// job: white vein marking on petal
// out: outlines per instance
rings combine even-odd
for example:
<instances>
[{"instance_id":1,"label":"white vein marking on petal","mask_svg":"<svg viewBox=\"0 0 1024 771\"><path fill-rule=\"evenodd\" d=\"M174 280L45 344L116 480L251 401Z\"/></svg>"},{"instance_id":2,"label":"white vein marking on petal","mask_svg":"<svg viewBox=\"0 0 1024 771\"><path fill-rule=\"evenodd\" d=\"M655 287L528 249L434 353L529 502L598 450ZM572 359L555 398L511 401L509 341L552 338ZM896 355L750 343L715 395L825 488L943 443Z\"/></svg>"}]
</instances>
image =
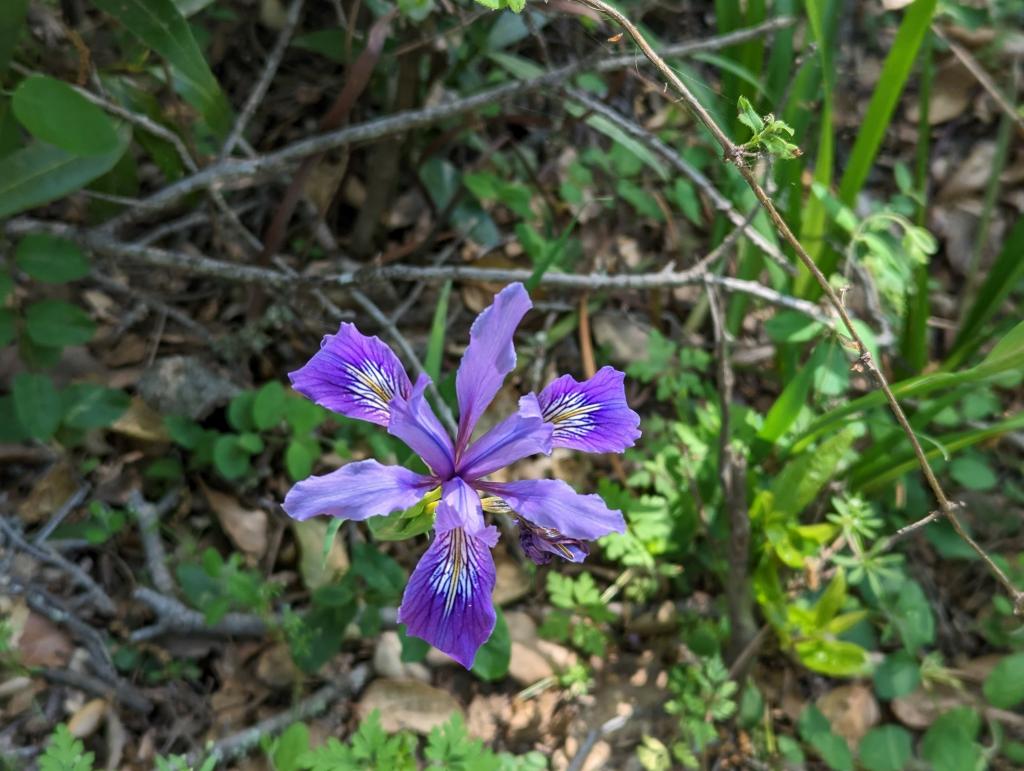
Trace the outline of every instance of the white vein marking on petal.
<instances>
[{"instance_id":1,"label":"white vein marking on petal","mask_svg":"<svg viewBox=\"0 0 1024 771\"><path fill-rule=\"evenodd\" d=\"M542 414L544 420L554 425L553 437L575 436L583 437L594 429L597 420L593 414L601 408L601 404L588 401L586 395L580 391L567 391L557 396L543 409Z\"/></svg>"},{"instance_id":2,"label":"white vein marking on petal","mask_svg":"<svg viewBox=\"0 0 1024 771\"><path fill-rule=\"evenodd\" d=\"M443 616L447 618L453 610L456 599L460 596L467 600L472 594L472 577L478 570L478 559L475 551L470 548L464 528L454 528L444 535L448 540L445 558L437 565L430 579L430 588L434 594L443 594L445 599Z\"/></svg>"},{"instance_id":3,"label":"white vein marking on petal","mask_svg":"<svg viewBox=\"0 0 1024 771\"><path fill-rule=\"evenodd\" d=\"M398 385L393 375L376 362L371 360L364 360L358 364L346 362L342 365L349 376L347 388L354 399L369 408L387 413L389 403L399 390Z\"/></svg>"}]
</instances>

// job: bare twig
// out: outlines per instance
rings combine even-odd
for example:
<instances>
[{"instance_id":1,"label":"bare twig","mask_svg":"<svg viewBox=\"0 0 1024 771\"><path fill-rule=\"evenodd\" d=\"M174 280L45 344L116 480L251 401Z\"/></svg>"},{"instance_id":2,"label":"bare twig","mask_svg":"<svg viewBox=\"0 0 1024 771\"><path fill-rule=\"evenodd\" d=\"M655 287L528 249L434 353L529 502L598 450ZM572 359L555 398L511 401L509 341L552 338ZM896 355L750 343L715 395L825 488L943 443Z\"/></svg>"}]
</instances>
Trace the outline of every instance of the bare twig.
<instances>
[{"instance_id":1,"label":"bare twig","mask_svg":"<svg viewBox=\"0 0 1024 771\"><path fill-rule=\"evenodd\" d=\"M132 710L148 713L153 707L152 702L133 687L121 680L113 684L99 678L90 675L69 670L45 668L33 672L49 682L77 689L91 695L119 703Z\"/></svg>"},{"instance_id":2,"label":"bare twig","mask_svg":"<svg viewBox=\"0 0 1024 771\"><path fill-rule=\"evenodd\" d=\"M160 519L177 504L178 494L176 490L169 492L155 505L147 501L138 490L134 490L129 497L129 508L134 512L139 524L140 535L150 575L156 588L165 595L173 595L175 591L175 584L167 566L167 559L160 533Z\"/></svg>"},{"instance_id":3,"label":"bare twig","mask_svg":"<svg viewBox=\"0 0 1024 771\"><path fill-rule=\"evenodd\" d=\"M268 57L262 73L238 117L221 150L220 157L224 158L230 155L265 96L276 73L286 50L298 25L305 0L293 0L287 12L285 23Z\"/></svg>"},{"instance_id":4,"label":"bare twig","mask_svg":"<svg viewBox=\"0 0 1024 771\"><path fill-rule=\"evenodd\" d=\"M0 517L0 530L13 548L22 550L35 559L57 568L69 576L72 582L83 589L96 609L106 615L113 615L117 610L110 596L82 569L45 545L35 544L26 539L16 528L6 521L5 517Z\"/></svg>"},{"instance_id":5,"label":"bare twig","mask_svg":"<svg viewBox=\"0 0 1024 771\"><path fill-rule=\"evenodd\" d=\"M81 504L92 488L89 482L84 482L76 490L58 509L47 522L35 535L33 540L36 545L41 547L44 542L74 509Z\"/></svg>"},{"instance_id":6,"label":"bare twig","mask_svg":"<svg viewBox=\"0 0 1024 771\"><path fill-rule=\"evenodd\" d=\"M635 57L622 56L595 63L590 60L575 62L531 79L510 82L467 97L415 110L405 111L298 141L273 153L246 160L225 159L164 188L143 201L143 205L135 210L124 212L108 221L103 227L111 232L145 218L149 213L170 208L194 192L208 188L225 188L235 184L251 185L258 180L288 169L307 157L340 147L392 137L451 118L473 113L488 105L504 101L561 83L584 70L595 67L600 71L609 71L635 65ZM714 50L768 34L793 24L794 19L782 18L722 36L682 44L672 49L671 56L684 56L703 51Z\"/></svg>"},{"instance_id":7,"label":"bare twig","mask_svg":"<svg viewBox=\"0 0 1024 771\"><path fill-rule=\"evenodd\" d=\"M731 140L670 66L655 52L641 32L626 16L603 0L576 0L581 4L605 14L622 26L659 72L680 96L685 104L721 147L726 161L734 164L767 213L777 231L790 246L821 288L839 316L848 335L858 350L860 364L869 372L883 394L897 422L908 438L920 468L944 516L948 519L960 538L971 547L1011 597L1017 614L1024 614L1024 593L1016 587L999 565L967 534L955 513L955 506L941 486L913 429L880 368L875 363L838 294L779 213L770 197L744 162L743 151Z\"/></svg>"},{"instance_id":8,"label":"bare twig","mask_svg":"<svg viewBox=\"0 0 1024 771\"><path fill-rule=\"evenodd\" d=\"M138 587L133 594L134 598L150 607L157 615L157 621L153 625L134 631L131 636L132 642L139 642L167 635L199 635L213 637L262 637L267 633L269 626L267 621L260 617L251 614L229 613L215 624L208 624L202 613L190 609L174 598L144 587Z\"/></svg>"},{"instance_id":9,"label":"bare twig","mask_svg":"<svg viewBox=\"0 0 1024 771\"><path fill-rule=\"evenodd\" d=\"M207 750L193 753L190 760L198 764L204 757L215 758L220 762L227 761L245 754L258 745L263 737L278 734L294 722L306 720L323 712L337 702L347 703L362 690L371 675L368 664L359 664L350 671L344 681L326 685L288 710L259 722L239 732L218 740Z\"/></svg>"},{"instance_id":10,"label":"bare twig","mask_svg":"<svg viewBox=\"0 0 1024 771\"><path fill-rule=\"evenodd\" d=\"M22 235L34 232L48 232L75 240L98 254L160 268L283 290L307 286L344 288L397 281L443 282L449 279L495 283L527 281L533 273L529 270L480 268L456 265L422 266L393 265L369 267L332 276L308 276L216 260L205 256L144 246L119 240L102 231L82 231L69 224L23 218L7 221L5 228L10 235ZM816 304L784 294L754 281L707 274L702 263L699 269L621 275L545 273L541 280L542 285L581 291L617 290L644 290L692 285L710 282L728 292L748 294L772 304L802 313L830 328L834 323Z\"/></svg>"}]
</instances>

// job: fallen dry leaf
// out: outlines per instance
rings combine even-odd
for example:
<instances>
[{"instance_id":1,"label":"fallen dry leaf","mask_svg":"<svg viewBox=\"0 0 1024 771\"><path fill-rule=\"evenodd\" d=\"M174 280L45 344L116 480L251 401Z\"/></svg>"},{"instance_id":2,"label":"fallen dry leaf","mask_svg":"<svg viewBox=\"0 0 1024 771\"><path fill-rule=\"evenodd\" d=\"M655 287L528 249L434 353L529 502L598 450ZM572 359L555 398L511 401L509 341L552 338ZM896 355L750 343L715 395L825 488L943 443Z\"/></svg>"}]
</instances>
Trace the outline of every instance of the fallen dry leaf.
<instances>
[{"instance_id":1,"label":"fallen dry leaf","mask_svg":"<svg viewBox=\"0 0 1024 771\"><path fill-rule=\"evenodd\" d=\"M411 730L422 735L447 722L453 712L463 713L458 703L448 692L416 680L406 679L377 679L367 688L357 706L358 715L362 720L374 710L378 710L381 717L381 727L388 732Z\"/></svg>"},{"instance_id":2,"label":"fallen dry leaf","mask_svg":"<svg viewBox=\"0 0 1024 771\"><path fill-rule=\"evenodd\" d=\"M323 546L329 524L324 518L301 521L291 521L290 524L298 542L301 554L299 567L304 583L308 589L312 591L334 582L347 572L350 564L343 540L335 536L325 562L323 558Z\"/></svg>"},{"instance_id":3,"label":"fallen dry leaf","mask_svg":"<svg viewBox=\"0 0 1024 771\"><path fill-rule=\"evenodd\" d=\"M99 727L108 708L108 704L105 699L96 698L87 702L72 715L67 724L69 732L77 738L85 738L91 736Z\"/></svg>"},{"instance_id":4,"label":"fallen dry leaf","mask_svg":"<svg viewBox=\"0 0 1024 771\"><path fill-rule=\"evenodd\" d=\"M893 699L889 704L897 719L909 728L921 730L927 728L942 714L956 707L973 704L973 699L967 691L942 684L935 684L928 688L921 686L906 696Z\"/></svg>"},{"instance_id":5,"label":"fallen dry leaf","mask_svg":"<svg viewBox=\"0 0 1024 771\"><path fill-rule=\"evenodd\" d=\"M170 439L161 414L152 409L141 399L133 396L128 408L110 427L111 431L142 441L151 442L166 442Z\"/></svg>"},{"instance_id":6,"label":"fallen dry leaf","mask_svg":"<svg viewBox=\"0 0 1024 771\"><path fill-rule=\"evenodd\" d=\"M248 562L253 565L266 553L268 542L268 517L265 511L258 509L246 509L232 496L209 488L200 480L199 485L222 527L236 547L244 553Z\"/></svg>"},{"instance_id":7,"label":"fallen dry leaf","mask_svg":"<svg viewBox=\"0 0 1024 771\"><path fill-rule=\"evenodd\" d=\"M834 731L845 739L852 750L855 750L861 740L871 727L877 724L880 718L880 709L870 688L859 684L852 684L838 687L823 695L817 702L817 706L829 721Z\"/></svg>"},{"instance_id":8,"label":"fallen dry leaf","mask_svg":"<svg viewBox=\"0 0 1024 771\"><path fill-rule=\"evenodd\" d=\"M35 524L48 519L65 501L72 496L78 487L78 482L71 466L65 459L53 464L36 482L28 496L18 508L18 516L27 524Z\"/></svg>"},{"instance_id":9,"label":"fallen dry leaf","mask_svg":"<svg viewBox=\"0 0 1024 771\"><path fill-rule=\"evenodd\" d=\"M74 650L74 644L65 632L46 618L30 610L25 617L21 632L16 641L19 662L26 667L62 667L67 664Z\"/></svg>"}]
</instances>

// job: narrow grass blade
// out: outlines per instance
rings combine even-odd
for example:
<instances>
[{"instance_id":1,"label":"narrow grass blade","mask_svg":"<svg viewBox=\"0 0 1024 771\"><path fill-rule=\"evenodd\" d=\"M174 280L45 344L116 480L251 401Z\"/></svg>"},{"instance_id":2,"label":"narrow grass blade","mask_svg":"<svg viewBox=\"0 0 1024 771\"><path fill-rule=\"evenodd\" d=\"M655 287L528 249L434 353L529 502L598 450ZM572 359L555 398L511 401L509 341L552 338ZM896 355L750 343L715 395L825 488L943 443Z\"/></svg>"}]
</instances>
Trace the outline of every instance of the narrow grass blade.
<instances>
[{"instance_id":1,"label":"narrow grass blade","mask_svg":"<svg viewBox=\"0 0 1024 771\"><path fill-rule=\"evenodd\" d=\"M443 285L433 319L426 355L424 361L424 369L435 383L439 381L449 303L453 282L449 280Z\"/></svg>"}]
</instances>

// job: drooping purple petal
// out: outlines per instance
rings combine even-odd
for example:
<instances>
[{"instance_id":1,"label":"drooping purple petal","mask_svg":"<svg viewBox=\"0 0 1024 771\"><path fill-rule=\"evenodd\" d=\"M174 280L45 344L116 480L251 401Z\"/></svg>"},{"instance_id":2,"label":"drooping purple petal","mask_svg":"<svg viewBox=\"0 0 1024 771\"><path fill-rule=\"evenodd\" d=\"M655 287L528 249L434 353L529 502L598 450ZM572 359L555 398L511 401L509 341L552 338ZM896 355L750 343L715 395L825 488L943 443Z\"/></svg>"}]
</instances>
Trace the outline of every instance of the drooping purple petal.
<instances>
[{"instance_id":1,"label":"drooping purple petal","mask_svg":"<svg viewBox=\"0 0 1024 771\"><path fill-rule=\"evenodd\" d=\"M564 481L546 480L525 480L505 483L487 482L476 482L477 488L502 498L517 515L530 521L533 525L551 529L570 539L593 540L611 532L625 532L625 524L621 511L609 509L601 497L595 494L584 495L576 492Z\"/></svg>"},{"instance_id":2,"label":"drooping purple petal","mask_svg":"<svg viewBox=\"0 0 1024 771\"><path fill-rule=\"evenodd\" d=\"M389 418L389 404L395 396L407 396L411 389L411 382L400 362L390 348L377 337L363 336L352 323L342 323L337 334L324 336L320 350L301 368L289 374L294 388L317 404L351 418L361 419L387 426Z\"/></svg>"},{"instance_id":3,"label":"drooping purple petal","mask_svg":"<svg viewBox=\"0 0 1024 771\"><path fill-rule=\"evenodd\" d=\"M352 520L364 520L370 516L385 515L411 507L432 487L436 485L436 481L399 466L386 466L374 460L365 460L348 464L326 475L310 477L294 485L286 496L283 507L287 514L298 521L322 514Z\"/></svg>"},{"instance_id":4,"label":"drooping purple petal","mask_svg":"<svg viewBox=\"0 0 1024 771\"><path fill-rule=\"evenodd\" d=\"M405 590L398 614L398 622L406 624L406 633L422 638L469 669L473 664L477 650L492 634L497 619L491 598L496 579L495 567L490 551L499 538L494 525L473 530L462 525L467 518L466 512L460 512L443 499L437 507L436 537L415 568Z\"/></svg>"},{"instance_id":5,"label":"drooping purple petal","mask_svg":"<svg viewBox=\"0 0 1024 771\"><path fill-rule=\"evenodd\" d=\"M538 453L551 454L552 425L544 421L536 396L529 394L520 400L519 410L492 428L470 446L459 460L458 473L463 479L473 480L483 477L520 459Z\"/></svg>"},{"instance_id":6,"label":"drooping purple petal","mask_svg":"<svg viewBox=\"0 0 1024 771\"><path fill-rule=\"evenodd\" d=\"M589 548L587 543L581 540L569 538L552 529L536 526L521 517L519 521L520 535L520 543L525 554L536 564L541 565L549 563L553 554L571 562L580 563L589 555Z\"/></svg>"},{"instance_id":7,"label":"drooping purple petal","mask_svg":"<svg viewBox=\"0 0 1024 771\"><path fill-rule=\"evenodd\" d=\"M516 361L513 337L516 328L524 315L533 305L521 282L509 285L496 295L493 303L478 316L470 329L470 342L461 361L456 378L456 389L460 413L456 446L460 449L465 448L477 422L500 388L506 375L514 369Z\"/></svg>"},{"instance_id":8,"label":"drooping purple petal","mask_svg":"<svg viewBox=\"0 0 1024 771\"><path fill-rule=\"evenodd\" d=\"M468 532L477 533L485 528L482 510L482 502L476 491L462 479L457 476L443 483L441 493L441 502L447 504L449 515L458 517L458 521L451 521L448 527L464 527Z\"/></svg>"},{"instance_id":9,"label":"drooping purple petal","mask_svg":"<svg viewBox=\"0 0 1024 771\"><path fill-rule=\"evenodd\" d=\"M454 467L454 449L449 435L434 413L424 396L424 392L431 379L423 373L418 379L408 399L398 397L392 403L388 432L399 438L418 454L437 476L443 480L451 477Z\"/></svg>"},{"instance_id":10,"label":"drooping purple petal","mask_svg":"<svg viewBox=\"0 0 1024 771\"><path fill-rule=\"evenodd\" d=\"M620 452L633 445L642 433L637 429L641 418L627 405L624 387L624 373L605 365L590 379L581 383L569 375L561 376L548 385L538 397L544 418L553 425L553 446L592 452Z\"/></svg>"}]
</instances>

